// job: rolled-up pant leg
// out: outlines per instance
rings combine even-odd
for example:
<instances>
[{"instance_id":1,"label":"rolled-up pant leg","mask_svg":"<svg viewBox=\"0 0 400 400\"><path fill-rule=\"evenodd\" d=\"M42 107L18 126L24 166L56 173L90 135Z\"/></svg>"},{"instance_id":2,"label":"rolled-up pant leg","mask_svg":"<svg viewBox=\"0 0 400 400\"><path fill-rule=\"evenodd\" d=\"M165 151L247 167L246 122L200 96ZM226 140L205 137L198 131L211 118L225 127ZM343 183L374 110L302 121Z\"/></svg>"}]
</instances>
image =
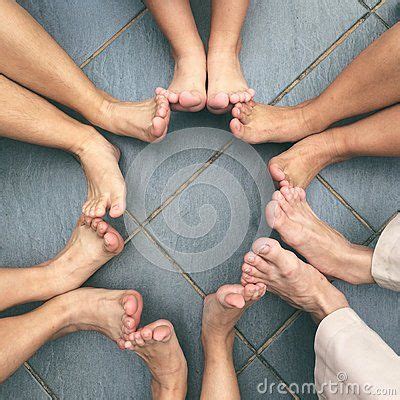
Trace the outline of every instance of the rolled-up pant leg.
<instances>
[{"instance_id":1,"label":"rolled-up pant leg","mask_svg":"<svg viewBox=\"0 0 400 400\"><path fill-rule=\"evenodd\" d=\"M387 226L380 237L374 251L372 263L372 275L377 284L385 288L400 292L400 214L398 214Z\"/></svg>"},{"instance_id":2,"label":"rolled-up pant leg","mask_svg":"<svg viewBox=\"0 0 400 400\"><path fill-rule=\"evenodd\" d=\"M315 340L316 363L315 368L315 381L320 399L368 399L372 400L379 399L400 399L400 357L381 339L379 335L367 326L351 308L342 308L327 316L319 325Z\"/></svg>"}]
</instances>

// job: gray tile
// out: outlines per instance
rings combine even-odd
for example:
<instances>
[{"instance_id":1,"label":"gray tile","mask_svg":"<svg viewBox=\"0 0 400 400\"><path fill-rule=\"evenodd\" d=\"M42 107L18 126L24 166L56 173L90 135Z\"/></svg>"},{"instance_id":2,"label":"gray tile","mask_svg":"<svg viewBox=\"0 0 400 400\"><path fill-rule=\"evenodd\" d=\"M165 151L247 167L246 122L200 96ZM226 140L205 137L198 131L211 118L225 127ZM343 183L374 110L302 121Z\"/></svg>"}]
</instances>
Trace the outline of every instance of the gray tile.
<instances>
[{"instance_id":1,"label":"gray tile","mask_svg":"<svg viewBox=\"0 0 400 400\"><path fill-rule=\"evenodd\" d=\"M400 325L400 319L398 311L400 306L400 298L398 293L381 288L376 285L368 285L354 286L341 281L337 281L333 284L340 289L345 294L350 305L368 325L380 335L394 350L398 355L400 352L400 339L398 333L398 328Z\"/></svg>"},{"instance_id":2,"label":"gray tile","mask_svg":"<svg viewBox=\"0 0 400 400\"><path fill-rule=\"evenodd\" d=\"M263 357L267 360L294 392L302 399L315 399L318 397L311 392L298 392L297 388L302 388L303 383L314 383L314 365L315 361L314 348L314 340L316 329L316 325L307 314L303 314L291 325L262 353Z\"/></svg>"},{"instance_id":3,"label":"gray tile","mask_svg":"<svg viewBox=\"0 0 400 400\"><path fill-rule=\"evenodd\" d=\"M387 0L377 11L376 13L387 23L391 26L392 26L397 23L400 19L400 3L396 0Z\"/></svg>"},{"instance_id":4,"label":"gray tile","mask_svg":"<svg viewBox=\"0 0 400 400\"><path fill-rule=\"evenodd\" d=\"M75 62L79 64L83 62L105 42L109 39L145 7L140 0L134 0L112 1L106 2L99 0L91 0L83 2L76 0L66 2L60 1L42 0L38 1L26 0L18 0L18 3L24 7L55 39L69 54L73 58Z\"/></svg>"},{"instance_id":5,"label":"gray tile","mask_svg":"<svg viewBox=\"0 0 400 400\"><path fill-rule=\"evenodd\" d=\"M20 367L13 375L2 384L0 386L0 398L4 400L48 400L51 398L38 383L32 377L29 373L24 367Z\"/></svg>"},{"instance_id":6,"label":"gray tile","mask_svg":"<svg viewBox=\"0 0 400 400\"><path fill-rule=\"evenodd\" d=\"M400 189L397 183L400 172L400 159L396 158L376 158L369 157L365 158L358 158L328 167L321 174L346 200L355 210L357 210L376 230L395 212L399 209L399 203Z\"/></svg>"},{"instance_id":7,"label":"gray tile","mask_svg":"<svg viewBox=\"0 0 400 400\"><path fill-rule=\"evenodd\" d=\"M307 190L307 198L310 205L313 210L318 217L329 225L343 234L349 240L354 243L363 243L373 232L356 219L351 212L318 181L314 180ZM333 187L341 192L343 188L341 185L339 188Z\"/></svg>"},{"instance_id":8,"label":"gray tile","mask_svg":"<svg viewBox=\"0 0 400 400\"><path fill-rule=\"evenodd\" d=\"M113 343L98 334L85 332L74 334L46 345L31 359L31 363L60 398L125 398L150 398L149 389L150 376L145 367L134 354L127 352L120 352ZM190 374L189 379L189 398L197 398L200 390L202 363L202 353L200 337L200 329L202 302L200 297L181 276L175 273L161 269L147 261L135 247L138 241L146 239L140 234L128 244L123 252L101 269L89 280L86 285L116 289L133 288L142 293L145 302L142 325L160 318L167 318L173 323L188 361ZM235 347L236 367L240 368L252 353L242 343L236 341ZM153 252L158 250L153 246ZM97 385L100 380L102 385Z\"/></svg>"},{"instance_id":9,"label":"gray tile","mask_svg":"<svg viewBox=\"0 0 400 400\"><path fill-rule=\"evenodd\" d=\"M243 42L242 59L244 71L249 83L257 91L256 100L264 102L270 101L275 97L290 83L296 79L300 74L365 13L365 8L355 0L336 1L324 0L325 1L311 0L294 2L289 0L274 0L266 2L261 0L252 2L243 34Z\"/></svg>"},{"instance_id":10,"label":"gray tile","mask_svg":"<svg viewBox=\"0 0 400 400\"><path fill-rule=\"evenodd\" d=\"M69 238L79 216L82 205L86 196L86 184L84 175L78 162L70 155L61 151L0 138L0 151L1 155L0 174L0 211L3 226L8 227L8 233L0 239L0 265L13 266L30 266L44 261L54 256L62 249Z\"/></svg>"},{"instance_id":11,"label":"gray tile","mask_svg":"<svg viewBox=\"0 0 400 400\"><path fill-rule=\"evenodd\" d=\"M219 129L202 127L187 128L170 134L163 142L148 144L135 154L133 145L128 154L124 154L124 160L122 164L126 179L128 192L127 201L127 208L142 222L157 208L163 203L207 161L214 153L222 148L232 137L230 133Z\"/></svg>"},{"instance_id":12,"label":"gray tile","mask_svg":"<svg viewBox=\"0 0 400 400\"><path fill-rule=\"evenodd\" d=\"M276 378L257 358L250 366L246 368L244 372L240 374L238 379L242 398L247 400L264 399L266 398L271 399L292 399L293 397L288 394L280 382Z\"/></svg>"},{"instance_id":13,"label":"gray tile","mask_svg":"<svg viewBox=\"0 0 400 400\"><path fill-rule=\"evenodd\" d=\"M280 105L294 105L319 95L340 73L355 57L386 30L385 26L376 18L370 17L351 34L341 45L336 48L332 54L323 61L287 95L281 100Z\"/></svg>"}]
</instances>

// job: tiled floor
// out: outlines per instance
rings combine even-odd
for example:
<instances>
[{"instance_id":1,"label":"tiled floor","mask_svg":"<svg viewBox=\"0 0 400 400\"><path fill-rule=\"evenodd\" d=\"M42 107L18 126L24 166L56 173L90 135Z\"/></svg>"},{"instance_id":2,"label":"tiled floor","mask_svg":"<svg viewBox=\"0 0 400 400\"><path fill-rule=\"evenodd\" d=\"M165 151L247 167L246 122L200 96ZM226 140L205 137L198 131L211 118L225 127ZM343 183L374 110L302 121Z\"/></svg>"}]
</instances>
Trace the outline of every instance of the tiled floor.
<instances>
[{"instance_id":1,"label":"tiled floor","mask_svg":"<svg viewBox=\"0 0 400 400\"><path fill-rule=\"evenodd\" d=\"M260 101L283 104L294 104L320 93L358 53L400 18L400 0L254 0L249 11L243 36L244 44L242 58L245 72ZM109 1L91 0L83 2L78 1L20 0L21 4L49 31L98 86L123 99L143 99L151 96L155 86L167 84L173 72L167 44L144 5L138 0ZM128 217L127 230L122 220L116 224L129 241L123 253L101 269L88 281L88 285L111 288L136 288L145 298L144 323L163 317L173 321L189 363L189 399L198 399L202 366L202 351L199 340L202 297L224 283L238 280L241 257L253 238L247 235L238 251L216 268L194 272L184 258L179 258L180 252L192 249L193 243L182 240L164 226L165 209L141 228L136 224L144 221L138 216ZM0 238L0 265L21 266L32 265L52 257L64 246L72 230L85 195L85 180L78 163L69 154L0 138L0 208L3 233ZM97 334L81 333L47 344L0 388L0 399L148 399L149 374L134 354L119 352L112 343ZM244 400L268 397L256 391L258 384L265 381L285 384L311 382L313 374L313 341L315 327L308 316L296 311L275 297L268 295L245 315L238 325L235 347L235 363ZM310 202L319 216L355 242L373 244L387 220L398 210L400 160L370 158L353 160L326 169L314 180L308 191ZM399 310L399 296L374 286L356 287L337 282L355 309L399 353L398 318L394 321L390 310ZM148 212L160 206L163 198L160 193L169 174L178 174L178 183L183 183L195 168L206 164L212 153L194 149L177 155L152 179ZM196 191L197 178L176 199L188 225L198 224L202 207L208 201L215 209L221 229L225 227L226 203L211 189ZM174 113L170 131L196 126L211 127L227 130L229 118L201 112L197 114ZM103 133L122 150L121 167L125 175L133 160L146 145L138 141ZM233 168L228 151L206 167L211 178L214 168L224 168L234 172L238 182L245 185L246 171ZM198 0L192 2L201 33L206 40L210 6ZM265 162L288 146L267 144L253 147ZM213 235L204 237L198 246L214 245L223 230L216 230ZM165 267L161 269L146 258L143 253L153 255ZM31 309L34 305L27 305L7 312L13 314ZM260 203L249 200L255 214L259 216ZM290 398L294 396L276 392L267 398ZM229 210L232 218L238 217L240 210ZM299 398L315 398L311 394Z\"/></svg>"}]
</instances>

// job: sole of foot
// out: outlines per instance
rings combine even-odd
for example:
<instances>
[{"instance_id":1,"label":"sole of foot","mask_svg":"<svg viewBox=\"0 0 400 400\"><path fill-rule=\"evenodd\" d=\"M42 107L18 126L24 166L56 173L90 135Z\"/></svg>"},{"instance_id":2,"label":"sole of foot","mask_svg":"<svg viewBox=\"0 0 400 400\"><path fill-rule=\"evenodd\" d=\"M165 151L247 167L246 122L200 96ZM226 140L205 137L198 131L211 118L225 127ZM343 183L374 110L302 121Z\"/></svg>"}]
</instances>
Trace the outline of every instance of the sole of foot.
<instances>
[{"instance_id":1,"label":"sole of foot","mask_svg":"<svg viewBox=\"0 0 400 400\"><path fill-rule=\"evenodd\" d=\"M48 273L49 279L48 285L54 286L54 295L61 294L79 287L93 274L103 265L123 250L124 242L119 233L106 222L99 218L90 218L81 216L65 248L52 260L46 263L45 267Z\"/></svg>"},{"instance_id":2,"label":"sole of foot","mask_svg":"<svg viewBox=\"0 0 400 400\"><path fill-rule=\"evenodd\" d=\"M229 112L236 103L243 102L248 102L252 100L256 92L249 87L244 77L239 60L239 56L241 44L239 43L236 50L233 51L214 47L210 45L207 58L208 85L207 96L207 109L214 114L223 114Z\"/></svg>"},{"instance_id":3,"label":"sole of foot","mask_svg":"<svg viewBox=\"0 0 400 400\"><path fill-rule=\"evenodd\" d=\"M142 297L139 293L133 290L112 290L89 288L80 288L57 297L49 301L57 302L62 308L67 316L64 328L58 332L55 338L60 337L72 332L89 330L101 333L116 343L121 350L125 350L125 343L127 339L136 329L140 321L143 305Z\"/></svg>"},{"instance_id":4,"label":"sole of foot","mask_svg":"<svg viewBox=\"0 0 400 400\"><path fill-rule=\"evenodd\" d=\"M187 388L187 365L186 360L175 333L173 325L168 320L159 320L143 327L136 332L129 335L128 339L125 343L125 348L133 351L145 361L153 377L152 384L153 398L185 399Z\"/></svg>"},{"instance_id":5,"label":"sole of foot","mask_svg":"<svg viewBox=\"0 0 400 400\"><path fill-rule=\"evenodd\" d=\"M206 297L204 302L202 322L202 337L204 341L217 339L219 337L226 338L232 335L234 327L246 309L261 298L266 293L266 287L262 282L255 284L249 284L244 286L237 284L225 285L219 288L217 292Z\"/></svg>"},{"instance_id":6,"label":"sole of foot","mask_svg":"<svg viewBox=\"0 0 400 400\"><path fill-rule=\"evenodd\" d=\"M285 142L291 142L299 140L314 133L307 122L306 111L308 102L295 107L282 107L266 105L252 101L245 103L241 102L236 104L232 110L232 114L233 118L230 123L230 129L234 136L248 143L253 144L272 142L280 143Z\"/></svg>"},{"instance_id":7,"label":"sole of foot","mask_svg":"<svg viewBox=\"0 0 400 400\"><path fill-rule=\"evenodd\" d=\"M194 49L191 53L175 57L175 66L173 79L167 90L160 88L156 88L156 94L161 95L166 97L170 103L172 111L191 112L197 112L203 110L206 104L206 91L205 87L206 79L206 61L204 48Z\"/></svg>"},{"instance_id":8,"label":"sole of foot","mask_svg":"<svg viewBox=\"0 0 400 400\"><path fill-rule=\"evenodd\" d=\"M111 218L115 218L120 217L126 209L126 185L118 164L120 156L120 152L118 148L110 143L102 136L97 131L93 129L87 139L81 144L76 156L81 164L86 177L88 190L87 199L82 208L82 212L85 216L92 217L104 217L108 209Z\"/></svg>"},{"instance_id":9,"label":"sole of foot","mask_svg":"<svg viewBox=\"0 0 400 400\"><path fill-rule=\"evenodd\" d=\"M294 307L305 311L311 313L314 319L318 322L331 313L341 308L348 307L347 301L342 293L337 289L314 267L301 261L294 253L283 249L277 241L269 238L260 238L253 244L252 251L246 254L242 268L242 284L257 283L262 283L266 285L267 291L277 295Z\"/></svg>"},{"instance_id":10,"label":"sole of foot","mask_svg":"<svg viewBox=\"0 0 400 400\"><path fill-rule=\"evenodd\" d=\"M268 224L280 234L284 242L292 247L307 259L310 264L326 275L341 279L353 284L374 283L371 273L371 267L373 250L367 247L352 244L344 238L341 234L319 219L314 213L306 200L306 192L300 187L291 188L285 187L273 194L273 200L266 206L266 216Z\"/></svg>"},{"instance_id":11,"label":"sole of foot","mask_svg":"<svg viewBox=\"0 0 400 400\"><path fill-rule=\"evenodd\" d=\"M303 139L296 143L288 150L270 160L268 166L272 178L278 187L285 187L283 186L293 187L297 186L305 189L322 169L333 163L343 161L347 158L342 141L337 139L336 133L338 128L333 128L319 134L312 135Z\"/></svg>"},{"instance_id":12,"label":"sole of foot","mask_svg":"<svg viewBox=\"0 0 400 400\"><path fill-rule=\"evenodd\" d=\"M147 142L152 142L162 140L167 133L170 119L170 105L168 99L161 94L157 94L152 98L139 102L130 102L120 101L116 99L104 92L100 91L103 100L100 109L95 118L90 121L95 125L108 131L121 136L127 136Z\"/></svg>"}]
</instances>

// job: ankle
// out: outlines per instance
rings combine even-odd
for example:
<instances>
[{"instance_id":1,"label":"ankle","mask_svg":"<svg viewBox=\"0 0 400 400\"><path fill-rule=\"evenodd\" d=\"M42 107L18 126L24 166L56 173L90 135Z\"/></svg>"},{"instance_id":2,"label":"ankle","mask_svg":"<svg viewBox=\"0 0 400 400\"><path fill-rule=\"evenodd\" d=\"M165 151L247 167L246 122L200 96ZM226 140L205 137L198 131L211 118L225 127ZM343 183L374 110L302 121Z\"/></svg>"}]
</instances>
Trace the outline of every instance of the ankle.
<instances>
[{"instance_id":1,"label":"ankle","mask_svg":"<svg viewBox=\"0 0 400 400\"><path fill-rule=\"evenodd\" d=\"M341 292L335 287L325 279L324 283L321 286L318 294L315 299L315 305L311 311L311 314L314 320L318 323L322 321L325 317L339 309L349 307L347 300L343 293Z\"/></svg>"},{"instance_id":2,"label":"ankle","mask_svg":"<svg viewBox=\"0 0 400 400\"><path fill-rule=\"evenodd\" d=\"M203 59L205 62L206 56L204 46L202 42L198 44L182 49L176 50L172 50L172 57L174 58L175 64L187 62L191 62L193 61L197 63L201 62Z\"/></svg>"},{"instance_id":3,"label":"ankle","mask_svg":"<svg viewBox=\"0 0 400 400\"><path fill-rule=\"evenodd\" d=\"M372 275L372 264L373 250L368 247L349 243L349 248L346 252L347 257L347 261L344 265L349 267L345 269L346 276L340 278L353 285L368 284L376 283Z\"/></svg>"},{"instance_id":4,"label":"ankle","mask_svg":"<svg viewBox=\"0 0 400 400\"><path fill-rule=\"evenodd\" d=\"M215 30L211 32L208 44L208 58L222 53L222 54L231 55L237 58L241 50L242 44L241 37L237 38L236 35L231 32L222 30L223 31L215 31Z\"/></svg>"},{"instance_id":5,"label":"ankle","mask_svg":"<svg viewBox=\"0 0 400 400\"><path fill-rule=\"evenodd\" d=\"M187 391L187 386L186 382L176 386L177 387L167 387L163 386L159 383L153 380L151 385L152 395L152 399L173 400L185 400Z\"/></svg>"}]
</instances>

